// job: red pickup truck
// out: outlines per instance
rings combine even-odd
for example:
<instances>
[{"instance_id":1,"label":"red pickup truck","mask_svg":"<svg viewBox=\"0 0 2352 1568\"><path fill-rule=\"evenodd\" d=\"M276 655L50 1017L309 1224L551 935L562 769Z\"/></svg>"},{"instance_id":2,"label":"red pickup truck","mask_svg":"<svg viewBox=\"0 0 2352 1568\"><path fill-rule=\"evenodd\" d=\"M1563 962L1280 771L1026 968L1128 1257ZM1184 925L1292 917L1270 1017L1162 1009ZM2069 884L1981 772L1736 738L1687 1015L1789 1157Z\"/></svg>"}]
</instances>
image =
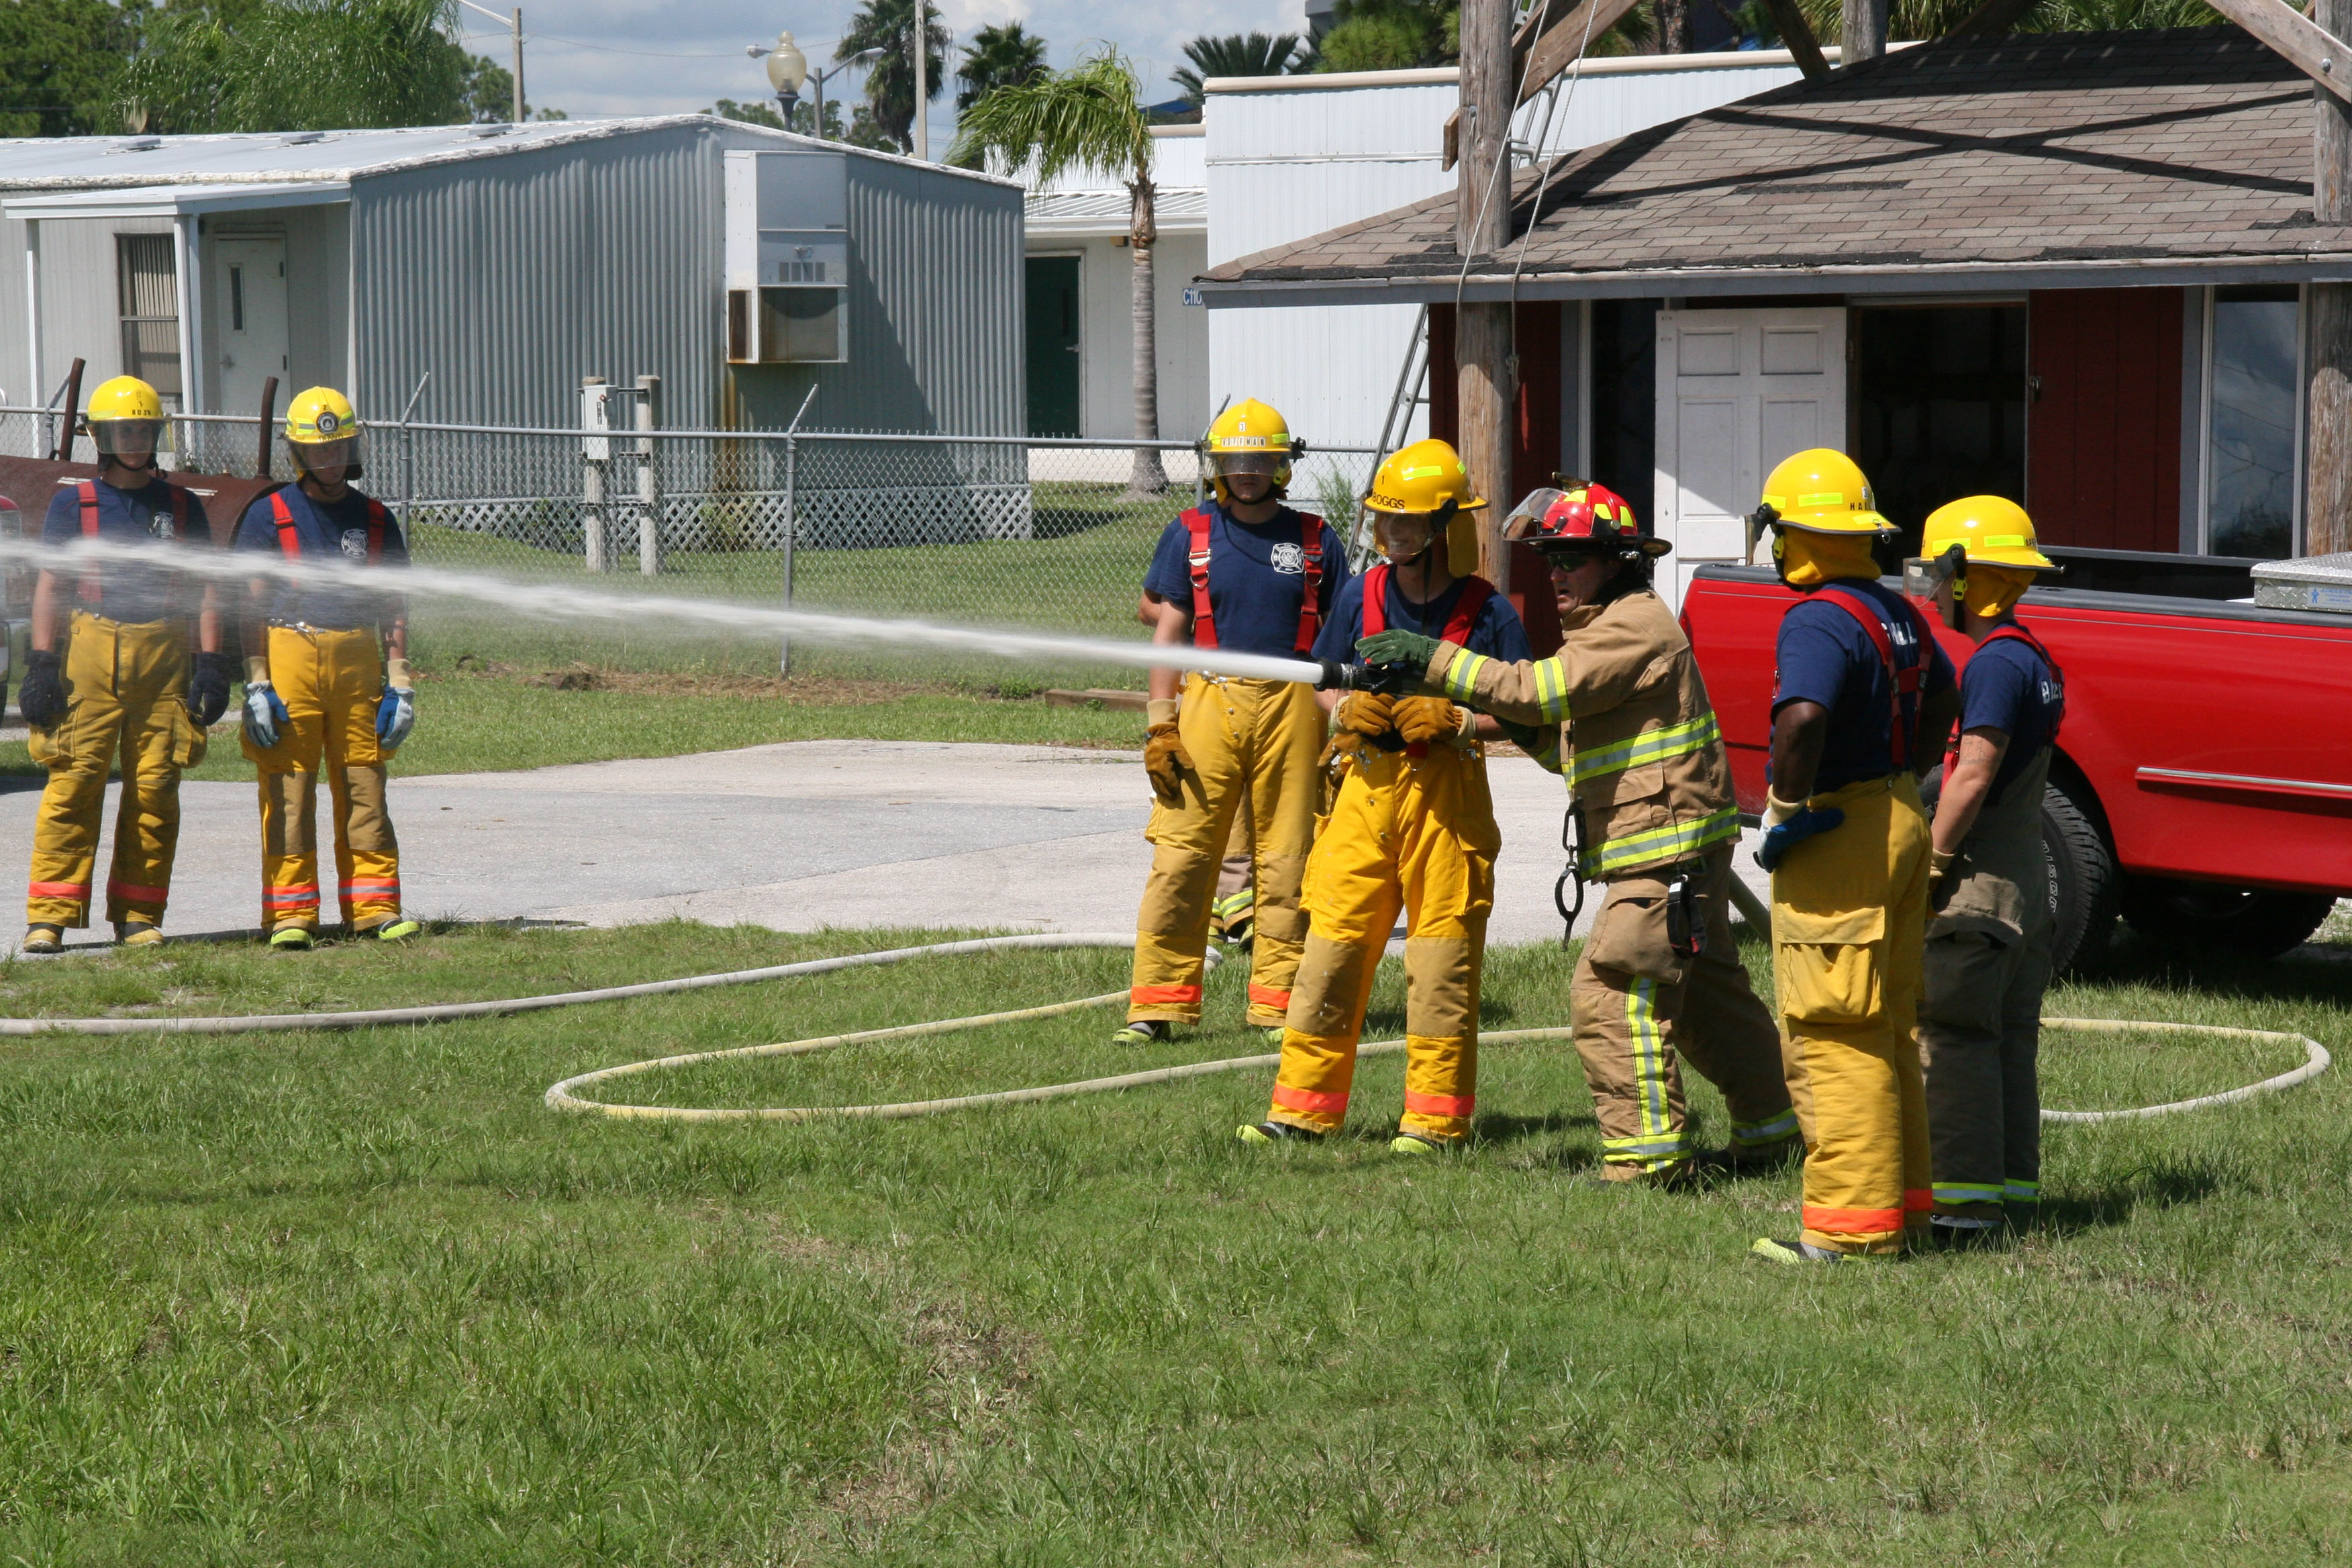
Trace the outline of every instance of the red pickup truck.
<instances>
[{"instance_id":1,"label":"red pickup truck","mask_svg":"<svg viewBox=\"0 0 2352 1568\"><path fill-rule=\"evenodd\" d=\"M2118 913L2141 935L2174 950L2273 957L2304 942L2352 889L2352 615L2255 607L2250 561L2051 548L2065 573L2026 595L2020 610L2064 671L2068 702L2042 814L2062 965L2092 963L2105 951ZM1708 565L1698 569L1681 611L1727 742L1740 809L1753 815L1763 808L1776 628L1793 595L1768 568ZM1972 647L1956 633L1937 631L1957 667Z\"/></svg>"}]
</instances>

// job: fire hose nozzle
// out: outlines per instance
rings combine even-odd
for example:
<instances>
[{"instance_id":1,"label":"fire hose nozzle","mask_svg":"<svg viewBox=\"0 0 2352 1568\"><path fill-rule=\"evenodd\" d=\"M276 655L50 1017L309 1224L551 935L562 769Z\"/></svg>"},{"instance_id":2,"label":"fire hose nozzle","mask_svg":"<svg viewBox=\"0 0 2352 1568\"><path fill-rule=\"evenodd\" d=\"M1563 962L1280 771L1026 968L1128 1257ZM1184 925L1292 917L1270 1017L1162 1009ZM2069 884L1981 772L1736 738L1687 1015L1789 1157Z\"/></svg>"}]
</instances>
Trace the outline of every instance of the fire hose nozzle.
<instances>
[{"instance_id":1,"label":"fire hose nozzle","mask_svg":"<svg viewBox=\"0 0 2352 1568\"><path fill-rule=\"evenodd\" d=\"M1408 690L1412 681L1412 672L1401 666L1379 666L1319 660L1321 674L1314 684L1317 690L1360 690L1393 694Z\"/></svg>"}]
</instances>

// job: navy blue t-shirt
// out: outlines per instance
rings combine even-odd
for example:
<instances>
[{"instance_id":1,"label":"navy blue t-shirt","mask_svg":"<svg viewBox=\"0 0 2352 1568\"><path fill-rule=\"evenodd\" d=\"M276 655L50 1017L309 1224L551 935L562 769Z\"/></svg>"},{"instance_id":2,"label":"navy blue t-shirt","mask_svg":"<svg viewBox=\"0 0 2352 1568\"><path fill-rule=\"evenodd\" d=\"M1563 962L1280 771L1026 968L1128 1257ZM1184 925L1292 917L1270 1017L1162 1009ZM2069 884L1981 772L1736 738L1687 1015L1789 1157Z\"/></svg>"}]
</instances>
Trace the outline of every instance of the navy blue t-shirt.
<instances>
[{"instance_id":1,"label":"navy blue t-shirt","mask_svg":"<svg viewBox=\"0 0 2352 1568\"><path fill-rule=\"evenodd\" d=\"M1521 619L1506 596L1495 593L1485 602L1472 623L1466 646L1472 652L1514 664L1533 658ZM1387 627L1442 638L1455 607L1469 580L1457 580L1425 606L1408 600L1394 574L1389 574L1384 602ZM1361 636L1363 593L1369 574L1350 579L1340 591L1314 647L1313 658L1340 663L1356 663L1355 644Z\"/></svg>"},{"instance_id":2,"label":"navy blue t-shirt","mask_svg":"<svg viewBox=\"0 0 2352 1568\"><path fill-rule=\"evenodd\" d=\"M1777 637L1774 713L1793 700L1811 700L1828 710L1831 721L1812 789L1818 794L1893 773L1890 681L1874 640L1849 611L1816 589L1786 611ZM1903 595L1874 580L1841 580L1839 588L1857 591L1883 608L1898 668L1917 659L1916 637L1925 626ZM1950 659L1930 637L1931 657L1921 700L1951 688L1956 679Z\"/></svg>"},{"instance_id":3,"label":"navy blue t-shirt","mask_svg":"<svg viewBox=\"0 0 2352 1568\"><path fill-rule=\"evenodd\" d=\"M193 614L202 600L202 587L166 568L106 563L96 573L100 602L88 605L79 597L83 574L78 566L65 569L60 577L69 603L121 623L138 624ZM121 489L101 480L94 481L100 540L116 543L150 544L174 539L205 548L211 544L210 527L200 498L186 495L184 519L173 515L171 487L159 478L136 489ZM77 484L58 487L49 505L42 532L43 542L61 546L81 539L80 487Z\"/></svg>"},{"instance_id":4,"label":"navy blue t-shirt","mask_svg":"<svg viewBox=\"0 0 2352 1568\"><path fill-rule=\"evenodd\" d=\"M1239 652L1281 658L1295 657L1303 600L1304 560L1302 515L1286 506L1265 525L1246 524L1232 519L1213 500L1205 505L1211 515L1208 586L1217 647ZM1144 582L1145 590L1189 609L1192 602L1190 563L1191 535L1181 518L1163 530ZM1351 575L1339 538L1327 523L1321 527L1319 610L1328 618L1338 590Z\"/></svg>"},{"instance_id":5,"label":"navy blue t-shirt","mask_svg":"<svg viewBox=\"0 0 2352 1568\"><path fill-rule=\"evenodd\" d=\"M2000 637L1980 644L1971 655L1961 675L1962 730L1990 728L2003 731L2010 740L1990 798L1997 804L2010 784L2051 741L2063 710L2063 689L2052 666L2021 638Z\"/></svg>"},{"instance_id":6,"label":"navy blue t-shirt","mask_svg":"<svg viewBox=\"0 0 2352 1568\"><path fill-rule=\"evenodd\" d=\"M283 497L293 518L302 554L365 564L371 514L366 498L352 489L332 503L314 500L294 483L251 502L240 520L231 547L237 551L282 552L272 501ZM379 626L394 603L390 595L333 584L298 585L277 584L268 619L276 622L306 625L328 630L349 630ZM409 560L398 522L386 514L383 523L378 565L405 565Z\"/></svg>"}]
</instances>

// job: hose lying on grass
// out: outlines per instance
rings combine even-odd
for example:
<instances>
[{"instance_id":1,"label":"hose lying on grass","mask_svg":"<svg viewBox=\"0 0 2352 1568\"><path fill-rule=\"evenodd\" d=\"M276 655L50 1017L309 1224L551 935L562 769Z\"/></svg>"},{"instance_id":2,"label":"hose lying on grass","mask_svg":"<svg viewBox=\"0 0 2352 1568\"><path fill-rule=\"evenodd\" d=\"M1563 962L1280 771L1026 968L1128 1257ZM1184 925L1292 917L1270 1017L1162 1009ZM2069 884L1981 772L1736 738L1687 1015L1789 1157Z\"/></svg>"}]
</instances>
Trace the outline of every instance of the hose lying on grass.
<instances>
[{"instance_id":1,"label":"hose lying on grass","mask_svg":"<svg viewBox=\"0 0 2352 1568\"><path fill-rule=\"evenodd\" d=\"M962 940L744 970L530 997L311 1014L155 1018L0 1018L0 1037L44 1035L227 1034L410 1025L509 1015L891 964L911 959L1013 950L1132 949L1132 933L1038 933ZM994 1105L1027 1103L1278 1066L1278 1052L1226 1058L1051 1085L926 1100L845 1107L704 1108L624 1105L579 1099L572 1090L611 1079L718 1060L797 1055L887 1039L913 1037L1052 1016L1125 1003L1124 991L1026 1008L835 1036L648 1059L583 1073L550 1087L544 1100L551 1109L629 1119L687 1121L763 1120L794 1121L827 1117L904 1118ZM2306 1083L2331 1066L2331 1055L2319 1043L2299 1034L2212 1026L2049 1017L2045 1027L2112 1033L2147 1028L2302 1045L2307 1056L2303 1066L2252 1085L2157 1106L2099 1111L2042 1110L2045 1121L2084 1123L2148 1118L2237 1102ZM1493 1045L1572 1037L1567 1026L1484 1033L1480 1043ZM1391 1055L1405 1048L1402 1039L1363 1043L1359 1056Z\"/></svg>"}]
</instances>

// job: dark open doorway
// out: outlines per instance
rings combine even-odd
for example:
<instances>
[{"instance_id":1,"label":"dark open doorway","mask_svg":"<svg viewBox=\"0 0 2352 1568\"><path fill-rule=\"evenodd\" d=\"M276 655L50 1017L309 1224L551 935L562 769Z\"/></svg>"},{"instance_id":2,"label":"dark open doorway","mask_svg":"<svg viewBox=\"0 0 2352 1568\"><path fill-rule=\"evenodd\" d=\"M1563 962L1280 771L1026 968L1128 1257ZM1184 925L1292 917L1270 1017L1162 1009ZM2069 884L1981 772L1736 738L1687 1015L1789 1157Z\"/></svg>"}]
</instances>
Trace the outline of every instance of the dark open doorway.
<instances>
[{"instance_id":1,"label":"dark open doorway","mask_svg":"<svg viewBox=\"0 0 2352 1568\"><path fill-rule=\"evenodd\" d=\"M1993 494L2025 502L2027 307L2016 304L1858 308L1852 312L1853 371L1850 405L1856 458L1874 484L1879 510L1905 532L1905 549L1915 545L1926 517L1940 505L1969 495Z\"/></svg>"}]
</instances>

